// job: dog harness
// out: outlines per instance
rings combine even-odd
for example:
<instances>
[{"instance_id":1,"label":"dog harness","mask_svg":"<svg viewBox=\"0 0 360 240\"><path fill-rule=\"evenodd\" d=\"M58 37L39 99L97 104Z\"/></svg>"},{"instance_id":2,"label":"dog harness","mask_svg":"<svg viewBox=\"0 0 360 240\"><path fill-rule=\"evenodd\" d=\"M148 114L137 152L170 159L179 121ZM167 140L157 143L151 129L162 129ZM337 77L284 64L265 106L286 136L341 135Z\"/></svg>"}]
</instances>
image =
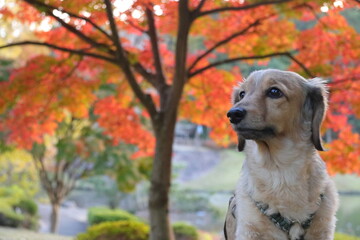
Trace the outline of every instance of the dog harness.
<instances>
[{"instance_id":1,"label":"dog harness","mask_svg":"<svg viewBox=\"0 0 360 240\"><path fill-rule=\"evenodd\" d=\"M251 198L255 205L260 211L263 215L267 216L270 221L278 228L284 232L288 235L292 226L296 223L299 223L301 227L305 230L307 230L310 226L316 213L316 212L310 214L306 220L302 222L299 222L283 216L279 213L267 214L266 211L269 207L269 205L268 204L257 201ZM236 220L235 211L236 206L235 203L231 210L232 215ZM319 206L324 198L324 194L320 194L319 200L317 204ZM224 235L226 240L228 240L227 235L226 226L226 222L225 220L224 229ZM301 235L297 240L304 240L304 236L305 234ZM233 195L230 199L230 204L234 197Z\"/></svg>"},{"instance_id":2,"label":"dog harness","mask_svg":"<svg viewBox=\"0 0 360 240\"><path fill-rule=\"evenodd\" d=\"M305 231L309 228L316 213L317 212L310 214L306 220L302 222L300 222L287 218L283 216L279 213L270 214L270 215L266 214L266 211L269 207L269 205L264 203L253 200L256 206L261 212L263 214L269 218L271 222L273 222L276 227L288 234L289 234L291 228L295 223L299 223L299 224ZM318 205L320 205L324 197L324 194L320 194L319 200L317 204ZM302 235L301 237L296 240L302 240L304 239L304 235Z\"/></svg>"}]
</instances>

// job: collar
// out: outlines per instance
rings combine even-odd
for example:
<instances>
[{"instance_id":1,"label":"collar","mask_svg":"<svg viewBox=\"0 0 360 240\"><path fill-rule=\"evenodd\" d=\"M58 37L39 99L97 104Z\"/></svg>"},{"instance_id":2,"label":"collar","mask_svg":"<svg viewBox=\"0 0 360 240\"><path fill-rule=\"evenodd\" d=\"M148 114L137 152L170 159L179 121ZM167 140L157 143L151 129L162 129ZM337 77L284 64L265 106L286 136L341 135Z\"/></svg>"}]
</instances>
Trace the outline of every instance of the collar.
<instances>
[{"instance_id":1,"label":"collar","mask_svg":"<svg viewBox=\"0 0 360 240\"><path fill-rule=\"evenodd\" d=\"M261 211L261 213L268 217L275 226L288 234L289 234L291 228L295 223L299 223L301 227L305 230L309 228L316 213L316 211L308 216L308 217L305 221L301 222L287 218L283 216L279 213L275 213L270 215L266 213L266 211L269 207L269 205L265 203L258 201L256 201L252 198L251 198L255 204L257 208ZM317 203L319 206L324 198L324 194L320 194L318 203Z\"/></svg>"}]
</instances>

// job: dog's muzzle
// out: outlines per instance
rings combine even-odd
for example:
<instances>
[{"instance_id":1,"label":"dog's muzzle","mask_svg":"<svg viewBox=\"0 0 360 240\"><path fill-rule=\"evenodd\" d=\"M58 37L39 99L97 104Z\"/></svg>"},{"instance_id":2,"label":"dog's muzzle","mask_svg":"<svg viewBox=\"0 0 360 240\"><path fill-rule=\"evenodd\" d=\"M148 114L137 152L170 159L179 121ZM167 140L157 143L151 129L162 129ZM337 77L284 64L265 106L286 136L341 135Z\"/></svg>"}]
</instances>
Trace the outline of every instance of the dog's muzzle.
<instances>
[{"instance_id":1,"label":"dog's muzzle","mask_svg":"<svg viewBox=\"0 0 360 240\"><path fill-rule=\"evenodd\" d=\"M243 108L233 108L228 111L227 116L232 124L236 124L242 121L244 118L246 114L246 110Z\"/></svg>"}]
</instances>

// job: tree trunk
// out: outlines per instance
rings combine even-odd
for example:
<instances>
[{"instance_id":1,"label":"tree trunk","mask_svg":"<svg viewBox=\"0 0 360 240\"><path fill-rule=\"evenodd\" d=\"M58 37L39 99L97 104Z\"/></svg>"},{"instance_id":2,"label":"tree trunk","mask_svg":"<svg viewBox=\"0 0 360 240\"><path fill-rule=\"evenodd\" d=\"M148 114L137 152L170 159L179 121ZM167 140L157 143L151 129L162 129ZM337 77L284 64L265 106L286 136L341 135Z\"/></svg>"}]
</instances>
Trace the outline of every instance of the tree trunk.
<instances>
[{"instance_id":1,"label":"tree trunk","mask_svg":"<svg viewBox=\"0 0 360 240\"><path fill-rule=\"evenodd\" d=\"M52 210L50 218L50 232L52 233L56 233L58 230L58 226L59 212L60 204L58 203L51 203Z\"/></svg>"},{"instance_id":2,"label":"tree trunk","mask_svg":"<svg viewBox=\"0 0 360 240\"><path fill-rule=\"evenodd\" d=\"M153 125L155 130L156 140L155 158L153 163L150 192L149 197L150 225L151 225L150 240L176 240L170 224L169 213L169 193L171 182L172 147L174 139L174 133L177 117L177 113L185 83L187 79L186 63L187 55L187 47L188 35L191 23L191 16L188 7L188 0L179 0L179 21L177 39L175 54L175 65L176 65L173 83L169 91L169 94L161 92L161 110L158 116L153 119Z\"/></svg>"},{"instance_id":3,"label":"tree trunk","mask_svg":"<svg viewBox=\"0 0 360 240\"><path fill-rule=\"evenodd\" d=\"M151 179L151 186L149 196L150 226L151 224L150 240L175 240L170 222L169 215L169 193L171 182L171 163L173 139L176 120L176 112L174 115L167 119L169 121L163 121L155 127L156 141L156 147Z\"/></svg>"}]
</instances>

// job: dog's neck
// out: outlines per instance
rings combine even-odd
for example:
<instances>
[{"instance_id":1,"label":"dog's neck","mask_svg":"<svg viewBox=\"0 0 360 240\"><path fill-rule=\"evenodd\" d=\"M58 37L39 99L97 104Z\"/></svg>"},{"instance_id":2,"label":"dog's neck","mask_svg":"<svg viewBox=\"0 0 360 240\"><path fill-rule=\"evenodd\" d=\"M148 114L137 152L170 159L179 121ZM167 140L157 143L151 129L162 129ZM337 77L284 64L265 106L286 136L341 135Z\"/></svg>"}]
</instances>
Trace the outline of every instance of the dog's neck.
<instances>
[{"instance_id":1,"label":"dog's neck","mask_svg":"<svg viewBox=\"0 0 360 240\"><path fill-rule=\"evenodd\" d=\"M257 201L261 201L275 206L293 206L288 203L297 202L300 204L292 207L297 211L302 211L301 209L308 204L308 201L312 202L313 208L308 209L308 214L316 208L316 202L320 194L323 190L322 181L325 177L325 166L314 147L311 143L295 141L282 138L284 139L272 139L270 144L259 141L247 141L246 146L246 159L243 166L243 175L240 181L247 193ZM302 198L304 201L297 200Z\"/></svg>"},{"instance_id":2,"label":"dog's neck","mask_svg":"<svg viewBox=\"0 0 360 240\"><path fill-rule=\"evenodd\" d=\"M245 150L246 156L246 160L243 167L248 169L249 172L251 172L250 176L256 176L253 178L259 180L258 182L254 182L255 186L260 182L262 186L267 185L271 188L275 186L280 188L284 185L289 186L298 184L301 182L305 181L312 167L312 161L314 161L314 157L317 158L318 154L313 146L305 142L297 142L287 138L273 138L270 142L260 141L247 141Z\"/></svg>"},{"instance_id":3,"label":"dog's neck","mask_svg":"<svg viewBox=\"0 0 360 240\"><path fill-rule=\"evenodd\" d=\"M279 137L275 138L272 138L271 141L252 141L250 148L246 150L247 155L252 155L256 154L256 158L260 164L266 164L271 167L275 167L281 169L288 170L288 168L296 167L296 165L308 165L304 162L312 160L313 156L318 154L312 143L309 141L301 141L287 137Z\"/></svg>"}]
</instances>

